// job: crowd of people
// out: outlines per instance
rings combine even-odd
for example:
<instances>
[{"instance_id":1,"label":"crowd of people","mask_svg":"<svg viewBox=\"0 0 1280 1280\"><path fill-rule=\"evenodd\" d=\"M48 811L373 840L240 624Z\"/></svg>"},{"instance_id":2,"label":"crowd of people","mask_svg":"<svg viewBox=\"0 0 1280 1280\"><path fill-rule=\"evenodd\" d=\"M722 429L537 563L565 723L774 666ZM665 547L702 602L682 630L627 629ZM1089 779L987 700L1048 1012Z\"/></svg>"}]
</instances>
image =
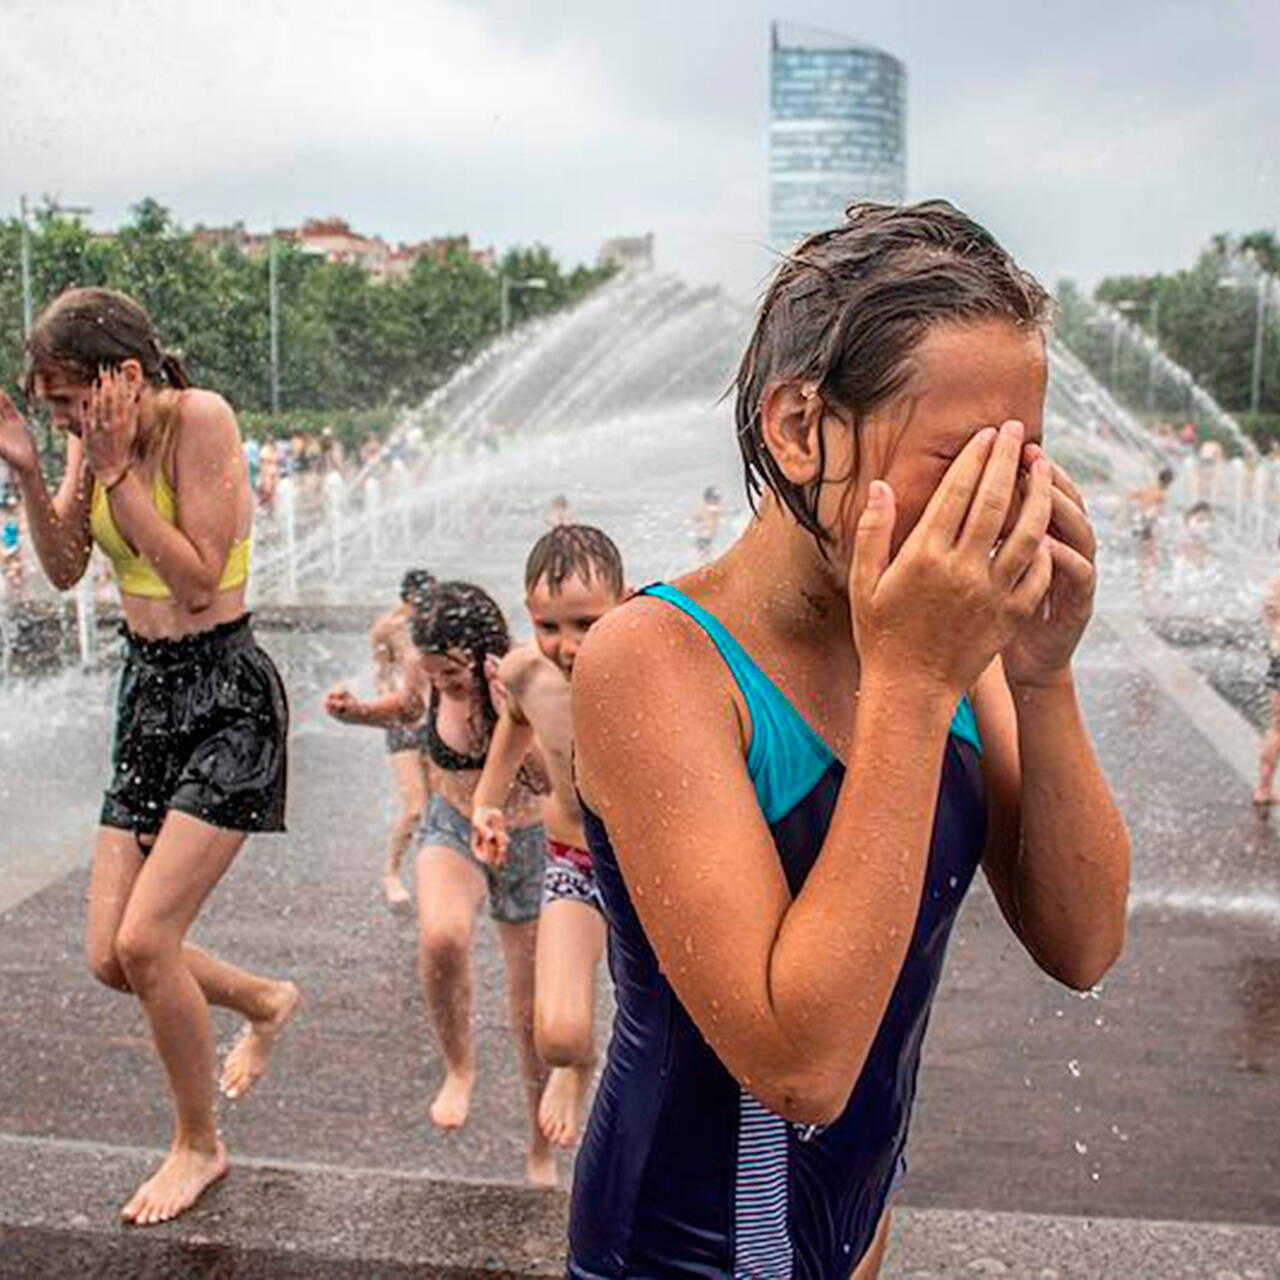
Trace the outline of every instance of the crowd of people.
<instances>
[{"instance_id":1,"label":"crowd of people","mask_svg":"<svg viewBox=\"0 0 1280 1280\"><path fill-rule=\"evenodd\" d=\"M1041 445L1049 298L982 227L946 203L853 206L845 224L803 241L776 269L736 379L736 431L756 512L737 540L713 557L721 496L708 489L692 530L706 561L676 580L629 592L618 546L562 507L525 562L525 600L534 642L513 647L507 619L482 585L407 573L397 607L374 627L375 697L333 689L325 705L335 720L383 729L402 799L382 883L390 901L404 901L403 867L412 846L422 994L446 1067L429 1116L446 1130L466 1124L475 1081L471 953L481 907L495 920L530 1131L524 1174L536 1185L554 1181L554 1146L577 1142L566 1274L875 1277L898 1190L924 1032L956 912L980 867L1020 945L1056 981L1091 988L1121 952L1127 912L1129 840L1079 713L1071 660L1093 610L1095 541L1082 494ZM288 714L287 692L244 611L256 497L235 417L221 397L194 387L134 300L101 288L66 292L41 315L27 343L26 391L69 437L65 474L51 493L23 416L0 395L0 455L15 474L37 558L59 589L82 577L95 543L112 562L126 628L114 747L92 866L87 935L91 972L143 1006L174 1104L173 1145L121 1212L139 1226L186 1212L229 1165L217 1128L211 1002L239 1011L246 1024L220 1071L223 1094L240 1098L260 1080L303 995L291 979L252 974L189 944L188 929L250 833L284 828ZM586 1119L596 1062L595 983L607 936L617 1019Z\"/></svg>"}]
</instances>

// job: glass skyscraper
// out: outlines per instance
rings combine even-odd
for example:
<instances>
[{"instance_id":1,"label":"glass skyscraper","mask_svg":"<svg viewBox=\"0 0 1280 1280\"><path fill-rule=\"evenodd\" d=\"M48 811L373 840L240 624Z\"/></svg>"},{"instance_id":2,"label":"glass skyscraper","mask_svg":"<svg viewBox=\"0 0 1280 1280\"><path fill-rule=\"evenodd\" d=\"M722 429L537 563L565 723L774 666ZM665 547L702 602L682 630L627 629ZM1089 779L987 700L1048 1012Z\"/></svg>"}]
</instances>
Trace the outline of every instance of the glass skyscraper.
<instances>
[{"instance_id":1,"label":"glass skyscraper","mask_svg":"<svg viewBox=\"0 0 1280 1280\"><path fill-rule=\"evenodd\" d=\"M877 49L858 45L845 37L792 24L774 23L771 30L770 233L772 246L785 251L801 236L842 222L846 206L859 198L901 204L905 195L906 143L906 68L901 61Z\"/></svg>"}]
</instances>

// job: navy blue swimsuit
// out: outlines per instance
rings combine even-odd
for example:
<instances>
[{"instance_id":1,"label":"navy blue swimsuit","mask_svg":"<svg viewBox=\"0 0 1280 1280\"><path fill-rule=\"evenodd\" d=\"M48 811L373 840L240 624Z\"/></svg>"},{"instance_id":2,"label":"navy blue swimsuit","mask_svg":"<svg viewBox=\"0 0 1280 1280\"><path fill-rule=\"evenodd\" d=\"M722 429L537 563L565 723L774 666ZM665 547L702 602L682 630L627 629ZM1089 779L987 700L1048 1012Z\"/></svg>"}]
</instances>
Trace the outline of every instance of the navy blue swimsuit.
<instances>
[{"instance_id":1,"label":"navy blue swimsuit","mask_svg":"<svg viewBox=\"0 0 1280 1280\"><path fill-rule=\"evenodd\" d=\"M598 1278L732 1277L736 1280L845 1280L868 1248L901 1165L923 1036L953 920L980 860L986 824L977 723L966 698L955 712L945 753L926 878L911 944L879 1030L845 1112L825 1129L797 1125L768 1111L737 1083L710 1048L665 979L639 921L602 821L586 810L586 830L609 926L609 965L615 986L616 1012L607 1060L576 1167L571 1210L568 1274L578 1280ZM686 612L713 640L746 698L753 732L747 764L793 895L798 893L823 844L844 775L843 765L718 620L669 585L645 590Z\"/></svg>"}]
</instances>

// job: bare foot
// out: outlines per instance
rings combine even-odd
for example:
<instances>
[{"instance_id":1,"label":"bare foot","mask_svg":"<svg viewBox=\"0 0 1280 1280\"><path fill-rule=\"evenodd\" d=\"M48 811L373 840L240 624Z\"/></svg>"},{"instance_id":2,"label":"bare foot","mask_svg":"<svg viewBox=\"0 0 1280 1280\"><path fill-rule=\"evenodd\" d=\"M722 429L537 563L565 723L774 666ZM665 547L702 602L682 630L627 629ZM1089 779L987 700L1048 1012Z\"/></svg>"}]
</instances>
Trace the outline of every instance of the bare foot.
<instances>
[{"instance_id":1,"label":"bare foot","mask_svg":"<svg viewBox=\"0 0 1280 1280\"><path fill-rule=\"evenodd\" d=\"M188 1147L171 1151L155 1174L141 1185L121 1211L123 1219L138 1226L147 1226L171 1220L193 1206L204 1191L226 1173L228 1164L225 1146L218 1140L215 1152L203 1152Z\"/></svg>"},{"instance_id":2,"label":"bare foot","mask_svg":"<svg viewBox=\"0 0 1280 1280\"><path fill-rule=\"evenodd\" d=\"M579 1067L557 1067L551 1071L541 1099L538 1115L539 1127L548 1141L562 1147L569 1147L577 1140L584 1100L593 1074L593 1066Z\"/></svg>"},{"instance_id":3,"label":"bare foot","mask_svg":"<svg viewBox=\"0 0 1280 1280\"><path fill-rule=\"evenodd\" d=\"M553 1188L558 1185L558 1173L554 1153L547 1148L540 1151L527 1153L525 1162L526 1180L531 1186Z\"/></svg>"},{"instance_id":4,"label":"bare foot","mask_svg":"<svg viewBox=\"0 0 1280 1280\"><path fill-rule=\"evenodd\" d=\"M383 876L383 889L385 898L388 904L394 907L404 905L410 902L410 895L399 875L400 874L389 872Z\"/></svg>"},{"instance_id":5,"label":"bare foot","mask_svg":"<svg viewBox=\"0 0 1280 1280\"><path fill-rule=\"evenodd\" d=\"M447 1072L444 1082L429 1110L431 1120L438 1126L445 1129L461 1128L467 1118L476 1075L473 1071L462 1073Z\"/></svg>"},{"instance_id":6,"label":"bare foot","mask_svg":"<svg viewBox=\"0 0 1280 1280\"><path fill-rule=\"evenodd\" d=\"M221 1090L230 1100L244 1096L260 1077L265 1074L276 1039L295 1013L301 1001L301 993L295 984L286 981L275 984L276 990L271 999L273 1010L269 1017L259 1020L250 1020L228 1054L224 1064L221 1080Z\"/></svg>"}]
</instances>

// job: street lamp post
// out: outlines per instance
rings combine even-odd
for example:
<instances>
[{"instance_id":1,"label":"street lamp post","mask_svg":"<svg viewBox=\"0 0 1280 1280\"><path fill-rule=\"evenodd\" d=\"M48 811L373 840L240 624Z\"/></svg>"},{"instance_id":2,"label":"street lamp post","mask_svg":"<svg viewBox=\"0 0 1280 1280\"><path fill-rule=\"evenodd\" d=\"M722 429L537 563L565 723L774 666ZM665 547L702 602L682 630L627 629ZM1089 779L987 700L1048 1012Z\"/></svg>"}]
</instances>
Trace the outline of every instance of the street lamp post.
<instances>
[{"instance_id":1,"label":"street lamp post","mask_svg":"<svg viewBox=\"0 0 1280 1280\"><path fill-rule=\"evenodd\" d=\"M276 238L273 230L269 245L269 346L270 368L270 391L271 409L273 417L277 417L280 411L279 382L279 316Z\"/></svg>"},{"instance_id":2,"label":"street lamp post","mask_svg":"<svg viewBox=\"0 0 1280 1280\"><path fill-rule=\"evenodd\" d=\"M23 309L23 330L24 340L30 333L33 324L31 282L31 257L28 221L28 202L25 193L21 197L20 206L21 228L21 258Z\"/></svg>"},{"instance_id":3,"label":"street lamp post","mask_svg":"<svg viewBox=\"0 0 1280 1280\"><path fill-rule=\"evenodd\" d=\"M1117 310L1128 313L1147 307L1151 317L1151 333L1153 345L1149 353L1146 404L1149 413L1154 409L1155 369L1159 346L1159 296L1155 294L1147 304L1135 299L1121 299L1114 304Z\"/></svg>"},{"instance_id":4,"label":"street lamp post","mask_svg":"<svg viewBox=\"0 0 1280 1280\"><path fill-rule=\"evenodd\" d=\"M532 290L545 289L549 286L545 278L533 277L514 279L500 273L500 333L505 336L510 324L510 306L509 295L512 289L525 289Z\"/></svg>"}]
</instances>

